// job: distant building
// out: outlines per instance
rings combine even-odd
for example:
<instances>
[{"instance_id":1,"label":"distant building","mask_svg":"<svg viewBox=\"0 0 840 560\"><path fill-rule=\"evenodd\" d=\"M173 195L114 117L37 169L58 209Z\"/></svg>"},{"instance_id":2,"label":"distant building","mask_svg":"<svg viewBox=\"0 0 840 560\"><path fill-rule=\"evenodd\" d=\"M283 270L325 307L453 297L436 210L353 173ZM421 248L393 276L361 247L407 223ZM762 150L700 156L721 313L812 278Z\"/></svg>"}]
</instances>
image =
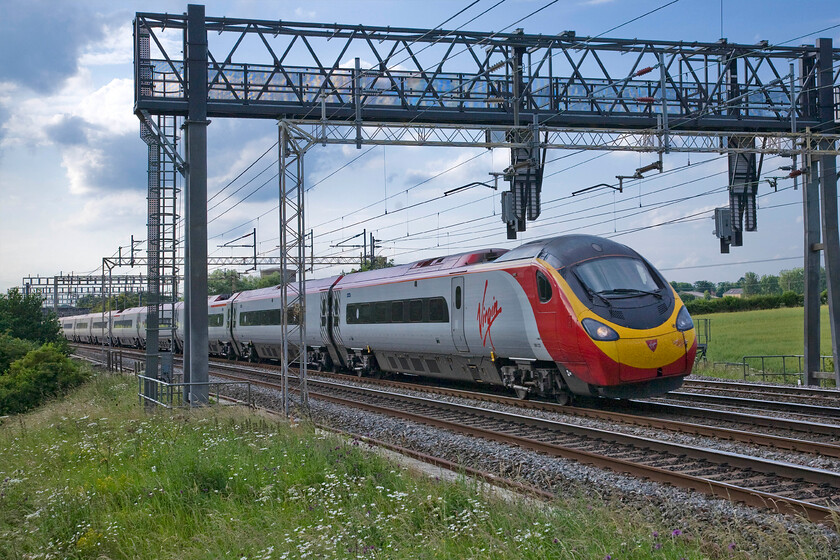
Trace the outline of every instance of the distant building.
<instances>
[{"instance_id":1,"label":"distant building","mask_svg":"<svg viewBox=\"0 0 840 560\"><path fill-rule=\"evenodd\" d=\"M744 294L743 293L743 289L741 288L732 288L734 289L730 289L723 293L724 298L725 297L729 297L742 298Z\"/></svg>"}]
</instances>

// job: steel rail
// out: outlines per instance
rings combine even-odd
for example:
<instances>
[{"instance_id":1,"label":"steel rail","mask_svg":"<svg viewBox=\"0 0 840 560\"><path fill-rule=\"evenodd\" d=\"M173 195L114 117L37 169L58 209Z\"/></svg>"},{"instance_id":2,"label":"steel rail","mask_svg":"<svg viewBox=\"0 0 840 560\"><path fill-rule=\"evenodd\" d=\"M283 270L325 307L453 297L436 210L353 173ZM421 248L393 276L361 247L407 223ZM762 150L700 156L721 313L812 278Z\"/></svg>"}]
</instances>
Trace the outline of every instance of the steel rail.
<instances>
[{"instance_id":1,"label":"steel rail","mask_svg":"<svg viewBox=\"0 0 840 560\"><path fill-rule=\"evenodd\" d=\"M758 383L748 383L733 381L729 381L698 379L689 379L684 382L683 388L689 388L693 386L702 387L711 387L725 389L730 389L734 391L744 391L755 392L766 391L772 393L783 393L798 394L804 396L810 396L808 395L830 397L840 399L840 389L819 388L813 387ZM788 375L797 375L795 374L788 373Z\"/></svg>"},{"instance_id":2,"label":"steel rail","mask_svg":"<svg viewBox=\"0 0 840 560\"><path fill-rule=\"evenodd\" d=\"M706 403L743 408L748 407L756 409L802 414L809 414L815 416L839 418L840 414L840 407L830 407L797 403L793 403L717 395L693 393L678 391L671 391L663 397L656 397L656 399L668 399L697 401Z\"/></svg>"},{"instance_id":3,"label":"steel rail","mask_svg":"<svg viewBox=\"0 0 840 560\"><path fill-rule=\"evenodd\" d=\"M618 422L634 426L666 430L775 448L830 457L840 458L840 445L760 433L675 420L669 420L608 410L564 406L542 401L525 401L508 396L422 385L388 380L364 379L370 384L494 403L585 418ZM736 413L693 408L677 405L663 405L641 402L637 406L656 409L664 408L666 413L689 415L730 422L752 424L777 429L781 429L812 434L826 435L840 438L840 426ZM257 374L275 366L263 364L258 367L249 367L211 359L212 366L237 370L248 369ZM358 377L347 375L311 371L314 374L358 381ZM619 401L611 401L611 406L622 406Z\"/></svg>"},{"instance_id":4,"label":"steel rail","mask_svg":"<svg viewBox=\"0 0 840 560\"><path fill-rule=\"evenodd\" d=\"M326 401L384 414L506 444L515 445L552 456L561 457L636 476L670 484L759 507L767 507L780 513L803 515L812 521L836 525L838 510L809 502L711 479L667 470L589 451L492 430L476 426L469 426L462 422L435 418L398 408L361 402L358 398L347 398L315 392L311 395ZM627 445L632 447L685 456L719 465L740 467L756 472L840 488L840 473L751 457L739 454L670 443L594 428L589 428L553 421L421 398L338 384L332 382L311 380L311 387L320 386L350 393L355 396L366 394L403 404L407 403L491 419L517 425L525 425L564 435L572 434L583 438ZM212 367L222 369L242 369L232 365L215 363ZM262 381L251 381L259 385L276 389L278 384Z\"/></svg>"},{"instance_id":5,"label":"steel rail","mask_svg":"<svg viewBox=\"0 0 840 560\"><path fill-rule=\"evenodd\" d=\"M803 515L811 521L835 525L838 514L837 510L808 502L697 476L676 472L583 450L468 425L461 422L435 418L398 408L362 402L356 398L345 398L313 391L314 386L337 385L333 383L310 380L310 396L329 402L395 417L505 444L518 446L551 456L569 459L618 472L673 485L757 507L765 507L784 514ZM340 390L358 395L362 393L378 393L385 398L402 402L417 402L451 411L458 411L488 417L519 419L522 423L543 427L552 427L561 432L573 431L584 435L591 434L614 437L618 441L633 441L651 447L676 449L703 458L716 456L725 464L739 464L754 470L760 465L773 474L781 472L795 479L802 478L816 484L828 484L840 488L840 473L747 457L731 453L705 450L677 444L670 445L643 438L504 413L384 392L341 385ZM259 385L277 389L277 383L254 381Z\"/></svg>"}]
</instances>

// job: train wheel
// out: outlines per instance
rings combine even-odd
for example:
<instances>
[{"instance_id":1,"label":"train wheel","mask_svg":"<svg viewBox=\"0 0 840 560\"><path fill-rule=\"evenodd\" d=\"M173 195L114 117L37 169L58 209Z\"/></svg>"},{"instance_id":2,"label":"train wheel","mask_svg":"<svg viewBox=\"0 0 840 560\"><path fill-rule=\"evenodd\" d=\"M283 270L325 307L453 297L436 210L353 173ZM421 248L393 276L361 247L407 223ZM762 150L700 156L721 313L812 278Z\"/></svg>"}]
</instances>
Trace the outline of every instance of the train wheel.
<instances>
[{"instance_id":1,"label":"train wheel","mask_svg":"<svg viewBox=\"0 0 840 560\"><path fill-rule=\"evenodd\" d=\"M572 395L565 391L562 391L555 393L554 398L557 403L562 406L568 405L572 403Z\"/></svg>"}]
</instances>

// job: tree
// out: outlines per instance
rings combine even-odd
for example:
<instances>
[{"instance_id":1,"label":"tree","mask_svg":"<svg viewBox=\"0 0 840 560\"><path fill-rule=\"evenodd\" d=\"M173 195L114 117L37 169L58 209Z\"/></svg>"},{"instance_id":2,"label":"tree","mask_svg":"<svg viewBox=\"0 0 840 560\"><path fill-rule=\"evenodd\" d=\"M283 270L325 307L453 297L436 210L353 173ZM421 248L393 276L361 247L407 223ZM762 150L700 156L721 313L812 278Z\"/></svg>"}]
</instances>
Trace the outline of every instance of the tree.
<instances>
[{"instance_id":1,"label":"tree","mask_svg":"<svg viewBox=\"0 0 840 560\"><path fill-rule=\"evenodd\" d=\"M798 294L804 294L804 268L796 268L789 270L782 270L779 274L779 283L780 287L783 292L792 291Z\"/></svg>"},{"instance_id":2,"label":"tree","mask_svg":"<svg viewBox=\"0 0 840 560\"><path fill-rule=\"evenodd\" d=\"M774 275L765 275L761 277L759 284L761 293L765 295L780 295L782 291L779 284L779 277Z\"/></svg>"},{"instance_id":3,"label":"tree","mask_svg":"<svg viewBox=\"0 0 840 560\"><path fill-rule=\"evenodd\" d=\"M715 284L709 281L703 280L694 282L694 289L697 291L702 293L706 291L710 291L711 292L715 290Z\"/></svg>"},{"instance_id":4,"label":"tree","mask_svg":"<svg viewBox=\"0 0 840 560\"><path fill-rule=\"evenodd\" d=\"M718 283L716 288L715 293L717 297L722 297L725 292L730 289L738 287L735 283L723 281Z\"/></svg>"},{"instance_id":5,"label":"tree","mask_svg":"<svg viewBox=\"0 0 840 560\"><path fill-rule=\"evenodd\" d=\"M208 295L230 294L248 289L247 284L247 279L241 277L237 271L226 269L218 269L208 275Z\"/></svg>"},{"instance_id":6,"label":"tree","mask_svg":"<svg viewBox=\"0 0 840 560\"><path fill-rule=\"evenodd\" d=\"M351 273L387 268L395 266L394 265L393 259L389 260L385 257L374 257L374 262L372 263L365 261L359 269L352 269Z\"/></svg>"},{"instance_id":7,"label":"tree","mask_svg":"<svg viewBox=\"0 0 840 560\"><path fill-rule=\"evenodd\" d=\"M694 289L693 284L685 282L681 282L671 281L670 283L674 290L678 292L682 292L691 291Z\"/></svg>"},{"instance_id":8,"label":"tree","mask_svg":"<svg viewBox=\"0 0 840 560\"><path fill-rule=\"evenodd\" d=\"M743 292L744 297L750 297L759 294L759 279L757 274L753 272L748 272L744 275L742 284Z\"/></svg>"},{"instance_id":9,"label":"tree","mask_svg":"<svg viewBox=\"0 0 840 560\"><path fill-rule=\"evenodd\" d=\"M4 295L0 294L0 332L6 332L13 337L40 343L55 342L63 339L60 335L60 326L55 314L51 311L45 315L42 311L42 299L40 295L33 294L25 295L20 292L18 288L12 288Z\"/></svg>"}]
</instances>

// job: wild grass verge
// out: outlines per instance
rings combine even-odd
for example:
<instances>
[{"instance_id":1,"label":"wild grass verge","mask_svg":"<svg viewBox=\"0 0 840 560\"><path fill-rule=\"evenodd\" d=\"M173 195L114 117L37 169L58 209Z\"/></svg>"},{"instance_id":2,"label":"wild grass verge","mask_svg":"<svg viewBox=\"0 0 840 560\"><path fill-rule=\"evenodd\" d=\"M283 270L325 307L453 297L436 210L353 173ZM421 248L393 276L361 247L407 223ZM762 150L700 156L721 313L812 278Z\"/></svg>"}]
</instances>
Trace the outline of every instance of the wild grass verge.
<instances>
[{"instance_id":1,"label":"wild grass verge","mask_svg":"<svg viewBox=\"0 0 840 560\"><path fill-rule=\"evenodd\" d=\"M99 376L66 398L29 413L2 419L0 438L0 557L13 559L56 558L218 558L255 559L328 558L590 558L831 558L829 539L788 532L786 527L759 530L733 518L713 526L693 521L688 509L684 520L666 523L659 518L655 507L630 507L589 495L566 496L551 505L526 500L502 501L468 480L449 484L396 467L359 443L318 433L306 423L286 423L236 407L148 414L136 403L136 384L129 377Z\"/></svg>"}]
</instances>

